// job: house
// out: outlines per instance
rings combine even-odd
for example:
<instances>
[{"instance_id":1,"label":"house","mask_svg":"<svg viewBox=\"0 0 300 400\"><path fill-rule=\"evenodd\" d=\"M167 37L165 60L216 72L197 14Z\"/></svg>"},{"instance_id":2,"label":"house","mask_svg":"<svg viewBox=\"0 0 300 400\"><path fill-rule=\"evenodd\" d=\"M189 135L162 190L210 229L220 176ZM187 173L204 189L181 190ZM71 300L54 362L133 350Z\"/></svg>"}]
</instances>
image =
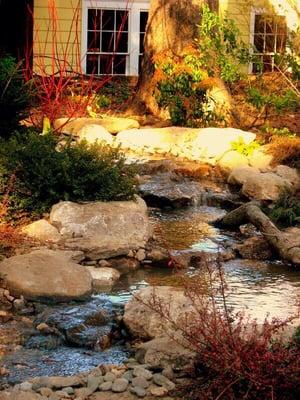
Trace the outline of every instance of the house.
<instances>
[{"instance_id":1,"label":"house","mask_svg":"<svg viewBox=\"0 0 300 400\"><path fill-rule=\"evenodd\" d=\"M41 69L47 67L53 69L56 61L60 59L65 59L69 68L75 69L88 74L138 75L143 51L143 41L145 33L150 0L34 0L34 11L33 52L35 69ZM285 51L287 44L288 32L298 29L300 20L300 0L219 0L219 12L235 20L245 42L253 45L263 64L266 72L274 69L274 53ZM248 72L256 72L256 65L251 65Z\"/></svg>"}]
</instances>

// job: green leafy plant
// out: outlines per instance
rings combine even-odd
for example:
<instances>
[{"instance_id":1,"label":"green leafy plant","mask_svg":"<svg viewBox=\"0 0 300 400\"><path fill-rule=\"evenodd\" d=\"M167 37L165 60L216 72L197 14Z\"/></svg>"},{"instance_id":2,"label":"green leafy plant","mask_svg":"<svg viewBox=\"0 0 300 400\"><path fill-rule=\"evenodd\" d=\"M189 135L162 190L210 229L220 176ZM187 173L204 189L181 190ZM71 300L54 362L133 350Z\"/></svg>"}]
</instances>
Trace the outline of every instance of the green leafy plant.
<instances>
[{"instance_id":1,"label":"green leafy plant","mask_svg":"<svg viewBox=\"0 0 300 400\"><path fill-rule=\"evenodd\" d=\"M239 137L237 141L235 141L231 142L231 149L236 151L241 154L247 156L247 157L252 155L254 151L260 147L260 145L258 142L254 141L253 141L248 144L245 143L243 138L241 137Z\"/></svg>"},{"instance_id":2,"label":"green leafy plant","mask_svg":"<svg viewBox=\"0 0 300 400\"><path fill-rule=\"evenodd\" d=\"M121 151L99 144L89 145L84 141L74 145L69 142L58 147L57 139L54 134L38 135L32 131L23 134L17 133L7 141L2 141L0 152L0 202L5 199L6 191L10 178L14 174L14 186L7 196L7 216L12 217L24 213L34 213L38 215L49 210L52 205L60 200L81 201L108 200L124 200L133 198L135 192L134 179L134 168L125 165L125 159Z\"/></svg>"},{"instance_id":3,"label":"green leafy plant","mask_svg":"<svg viewBox=\"0 0 300 400\"><path fill-rule=\"evenodd\" d=\"M278 200L274 204L272 209L268 211L270 218L276 223L278 223L283 226L293 226L300 223L300 201L299 196L292 193L288 191L283 191Z\"/></svg>"},{"instance_id":4,"label":"green leafy plant","mask_svg":"<svg viewBox=\"0 0 300 400\"><path fill-rule=\"evenodd\" d=\"M300 99L294 91L290 89L285 90L284 92L279 94L269 93L261 90L255 87L251 87L246 90L247 101L251 104L258 109L266 108L270 108L274 109L277 113L281 113L287 110L292 111L297 111L300 107Z\"/></svg>"},{"instance_id":5,"label":"green leafy plant","mask_svg":"<svg viewBox=\"0 0 300 400\"><path fill-rule=\"evenodd\" d=\"M241 66L246 65L251 61L251 55L249 45L244 43L241 39L241 34L234 21L226 17L222 17L209 9L208 5L204 5L202 9L202 15L201 22L199 26L199 37L198 44L200 56L200 65L205 68L210 76L220 76L225 82L232 83L240 79L241 75Z\"/></svg>"},{"instance_id":6,"label":"green leafy plant","mask_svg":"<svg viewBox=\"0 0 300 400\"><path fill-rule=\"evenodd\" d=\"M16 62L14 58L10 56L5 56L0 58L0 136L4 137L9 135L11 130L15 127L20 119L25 116L24 111L29 103L30 96L29 83L25 84L23 77L22 64Z\"/></svg>"},{"instance_id":7,"label":"green leafy plant","mask_svg":"<svg viewBox=\"0 0 300 400\"><path fill-rule=\"evenodd\" d=\"M216 115L210 105L210 100L207 94L207 80L208 76L205 70L200 66L198 55L189 52L180 57L166 54L164 54L156 57L155 64L156 71L154 77L156 84L154 93L159 106L168 109L173 124L181 126L204 126L221 119L221 117Z\"/></svg>"},{"instance_id":8,"label":"green leafy plant","mask_svg":"<svg viewBox=\"0 0 300 400\"><path fill-rule=\"evenodd\" d=\"M291 138L296 137L296 134L290 131L287 127L279 128L275 128L269 125L265 125L261 128L261 132L269 137L275 136L280 137L286 137Z\"/></svg>"}]
</instances>

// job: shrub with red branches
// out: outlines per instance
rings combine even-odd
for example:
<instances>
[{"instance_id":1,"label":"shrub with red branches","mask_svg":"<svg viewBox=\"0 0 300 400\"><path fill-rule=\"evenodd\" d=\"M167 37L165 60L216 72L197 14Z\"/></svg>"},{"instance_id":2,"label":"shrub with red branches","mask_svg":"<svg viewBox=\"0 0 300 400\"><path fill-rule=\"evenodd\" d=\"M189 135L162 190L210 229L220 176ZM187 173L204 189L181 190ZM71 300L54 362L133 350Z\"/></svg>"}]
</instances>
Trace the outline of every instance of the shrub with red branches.
<instances>
[{"instance_id":1,"label":"shrub with red branches","mask_svg":"<svg viewBox=\"0 0 300 400\"><path fill-rule=\"evenodd\" d=\"M284 337L283 332L288 326L290 322L300 315L296 315L283 320L266 318L261 325L244 312L234 312L228 305L228 296L230 292L225 280L221 263L217 262L216 266L205 264L202 268L204 274L199 278L188 279L184 283L185 292L187 297L193 305L193 311L180 320L174 320L168 310L159 299L154 296L148 306L166 320L168 326L172 326L177 335L172 338L177 341L179 332L180 343L196 353L196 360L188 384L181 388L181 394L183 398L191 400L239 400L243 399L252 400L293 400L300 397L300 348L296 341Z\"/></svg>"}]
</instances>

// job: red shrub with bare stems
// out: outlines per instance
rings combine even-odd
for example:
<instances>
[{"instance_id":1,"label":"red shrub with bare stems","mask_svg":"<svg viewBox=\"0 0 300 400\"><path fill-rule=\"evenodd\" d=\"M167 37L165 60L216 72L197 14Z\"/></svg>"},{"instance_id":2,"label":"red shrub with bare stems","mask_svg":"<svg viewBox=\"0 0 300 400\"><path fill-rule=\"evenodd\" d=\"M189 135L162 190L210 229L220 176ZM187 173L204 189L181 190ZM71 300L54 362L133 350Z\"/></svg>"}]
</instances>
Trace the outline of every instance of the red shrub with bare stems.
<instances>
[{"instance_id":1,"label":"red shrub with bare stems","mask_svg":"<svg viewBox=\"0 0 300 400\"><path fill-rule=\"evenodd\" d=\"M222 264L218 262L214 267L205 263L201 277L183 281L185 292L193 307L193 311L181 318L180 322L174 321L168 309L154 293L150 303L146 305L159 314L177 332L173 339L178 341L178 332L182 338L181 343L197 354L196 361L193 369L190 373L192 377L188 384L181 389L183 397L190 400L268 400L296 400L300 395L300 349L294 341L287 342L282 333L283 329L293 320L299 316L299 314L284 320L266 318L261 325L244 312L234 313L228 305L228 296L230 292L225 280Z\"/></svg>"},{"instance_id":2,"label":"red shrub with bare stems","mask_svg":"<svg viewBox=\"0 0 300 400\"><path fill-rule=\"evenodd\" d=\"M33 54L33 48L26 49L25 72L25 79L32 81L32 89L36 102L36 109L32 109L32 121L34 124L37 111L42 117L47 117L51 123L56 119L63 116L69 118L83 116L87 116L87 107L94 103L95 96L107 82L113 77L109 75L98 77L93 74L89 75L85 75L82 70L82 59L80 37L81 0L76 1L72 11L73 16L70 24L68 27L67 39L61 37L61 28L57 10L56 0L48 0L48 23L43 44L41 41L39 26L35 22L35 36L34 38L35 48L33 60L33 67L31 62ZM125 21L120 28L116 41L120 40L121 34ZM46 49L51 43L51 51ZM34 15L32 11L32 19ZM65 31L66 27L62 30Z\"/></svg>"}]
</instances>

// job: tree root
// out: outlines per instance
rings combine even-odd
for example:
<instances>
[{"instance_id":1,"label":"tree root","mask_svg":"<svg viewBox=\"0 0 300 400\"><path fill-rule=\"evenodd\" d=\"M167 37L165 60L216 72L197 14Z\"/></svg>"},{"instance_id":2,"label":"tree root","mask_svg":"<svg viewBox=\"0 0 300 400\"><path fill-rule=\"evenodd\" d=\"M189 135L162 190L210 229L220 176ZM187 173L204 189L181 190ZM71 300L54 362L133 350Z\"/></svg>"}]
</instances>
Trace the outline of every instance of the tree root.
<instances>
[{"instance_id":1,"label":"tree root","mask_svg":"<svg viewBox=\"0 0 300 400\"><path fill-rule=\"evenodd\" d=\"M241 225L250 222L259 230L267 241L275 251L279 254L281 258L296 265L300 265L300 247L299 243L295 243L294 238L278 229L264 212L261 210L259 202L254 201L245 204L227 214L222 218L216 221L215 225L224 228L237 228Z\"/></svg>"}]
</instances>

